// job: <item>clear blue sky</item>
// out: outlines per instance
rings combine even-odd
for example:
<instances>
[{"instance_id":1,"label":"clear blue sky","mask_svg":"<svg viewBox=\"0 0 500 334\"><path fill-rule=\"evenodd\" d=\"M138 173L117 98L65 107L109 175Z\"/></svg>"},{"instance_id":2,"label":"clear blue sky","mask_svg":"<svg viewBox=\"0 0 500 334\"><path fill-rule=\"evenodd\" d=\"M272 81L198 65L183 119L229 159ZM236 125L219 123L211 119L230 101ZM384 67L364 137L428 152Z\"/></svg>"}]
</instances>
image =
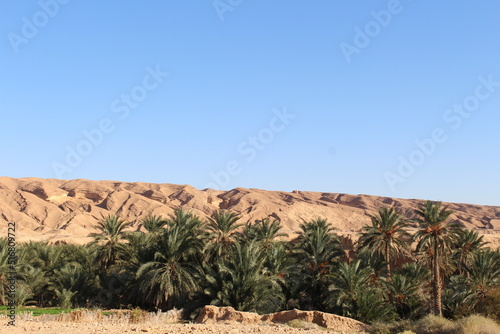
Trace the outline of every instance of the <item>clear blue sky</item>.
<instances>
[{"instance_id":1,"label":"clear blue sky","mask_svg":"<svg viewBox=\"0 0 500 334\"><path fill-rule=\"evenodd\" d=\"M0 176L108 180L187 184L202 189L208 186L224 189L242 187L289 191L296 190L365 194L495 205L500 205L500 4L497 0L445 2L416 0L386 1L270 1L259 0L169 1L26 0L1 2L0 9L1 52L0 56L1 160ZM91 133L91 142L83 132Z\"/></svg>"}]
</instances>

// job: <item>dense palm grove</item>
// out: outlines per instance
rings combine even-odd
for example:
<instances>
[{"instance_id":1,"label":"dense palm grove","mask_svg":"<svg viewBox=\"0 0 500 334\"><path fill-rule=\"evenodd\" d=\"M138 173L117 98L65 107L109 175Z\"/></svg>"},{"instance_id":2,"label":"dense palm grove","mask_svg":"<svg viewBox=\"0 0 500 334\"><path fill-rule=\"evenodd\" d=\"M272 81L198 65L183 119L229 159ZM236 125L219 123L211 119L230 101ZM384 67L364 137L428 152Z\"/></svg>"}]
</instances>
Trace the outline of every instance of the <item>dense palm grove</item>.
<instances>
[{"instance_id":1,"label":"dense palm grove","mask_svg":"<svg viewBox=\"0 0 500 334\"><path fill-rule=\"evenodd\" d=\"M139 222L143 229L131 232L130 224L115 216L103 217L97 227L99 232L91 234L94 240L88 245L59 244L55 245L31 241L18 246L18 277L16 295L18 305L77 307L125 308L138 307L150 310L184 309L186 318L193 317L203 305L231 306L239 310L266 313L295 308L330 312L369 322L419 318L428 313L453 317L477 313L499 319L500 313L500 252L489 249L477 233L449 223L450 211L439 202L428 201L415 209L415 218L408 220L392 208L383 207L371 219L371 225L365 227L358 242L338 235L326 219L303 221L297 236L282 235L279 221L264 219L244 223L232 212L221 210L206 221L180 208L168 217L148 215ZM6 239L0 239L0 303L5 304L5 294L8 251Z\"/></svg>"}]
</instances>

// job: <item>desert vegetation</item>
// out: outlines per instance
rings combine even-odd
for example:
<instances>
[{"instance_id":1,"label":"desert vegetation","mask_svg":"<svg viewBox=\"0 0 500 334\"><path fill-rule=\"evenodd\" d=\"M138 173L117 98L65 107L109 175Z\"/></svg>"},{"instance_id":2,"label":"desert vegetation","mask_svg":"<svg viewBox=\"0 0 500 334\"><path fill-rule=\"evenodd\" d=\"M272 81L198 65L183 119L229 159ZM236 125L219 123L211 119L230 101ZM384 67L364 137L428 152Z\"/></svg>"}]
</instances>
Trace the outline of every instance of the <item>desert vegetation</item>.
<instances>
[{"instance_id":1,"label":"desert vegetation","mask_svg":"<svg viewBox=\"0 0 500 334\"><path fill-rule=\"evenodd\" d=\"M280 232L280 222L267 218L244 223L232 212L219 210L207 222L180 207L167 217L147 215L140 222L141 229L132 230L129 223L116 216L103 217L97 226L98 232L91 235L94 240L86 245L29 242L18 245L16 305L34 305L38 307L140 309L149 311L183 309L185 319L192 319L204 305L231 306L240 311L253 311L261 314L293 309L316 310L347 316L367 323L417 321L430 313L434 316L459 319L475 314L496 320L500 320L500 250L491 250L475 232L449 222L450 211L439 202L425 202L415 209L415 218L407 219L393 208L383 207L371 219L371 225L366 226L356 242L338 235L325 218L301 222L299 235L287 236ZM7 241L0 238L0 304L5 304L5 274L7 270Z\"/></svg>"}]
</instances>

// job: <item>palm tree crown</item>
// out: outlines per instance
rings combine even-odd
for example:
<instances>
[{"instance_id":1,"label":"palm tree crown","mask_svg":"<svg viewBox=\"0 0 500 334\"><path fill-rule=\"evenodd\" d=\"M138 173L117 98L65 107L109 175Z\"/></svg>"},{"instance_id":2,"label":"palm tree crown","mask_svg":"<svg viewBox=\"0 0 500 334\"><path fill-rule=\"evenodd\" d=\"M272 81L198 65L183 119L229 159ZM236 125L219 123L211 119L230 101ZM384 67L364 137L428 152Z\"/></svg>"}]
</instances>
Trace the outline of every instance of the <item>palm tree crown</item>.
<instances>
[{"instance_id":1,"label":"palm tree crown","mask_svg":"<svg viewBox=\"0 0 500 334\"><path fill-rule=\"evenodd\" d=\"M99 230L99 233L92 233L88 236L95 238L89 245L97 245L97 250L96 262L106 270L107 270L121 258L126 251L125 246L123 242L127 234L125 230L126 228L131 226L131 222L126 222L115 215L110 215L106 217L103 217L101 221L94 227Z\"/></svg>"},{"instance_id":2,"label":"palm tree crown","mask_svg":"<svg viewBox=\"0 0 500 334\"><path fill-rule=\"evenodd\" d=\"M396 212L394 208L381 207L378 212L378 215L372 215L371 218L372 226L365 226L361 237L358 242L360 245L361 252L365 252L375 254L384 258L386 265L387 274L391 276L391 261L396 259L398 255L405 253L407 249L407 245L401 237L408 237L409 235L404 229L407 225L407 224L401 215Z\"/></svg>"}]
</instances>

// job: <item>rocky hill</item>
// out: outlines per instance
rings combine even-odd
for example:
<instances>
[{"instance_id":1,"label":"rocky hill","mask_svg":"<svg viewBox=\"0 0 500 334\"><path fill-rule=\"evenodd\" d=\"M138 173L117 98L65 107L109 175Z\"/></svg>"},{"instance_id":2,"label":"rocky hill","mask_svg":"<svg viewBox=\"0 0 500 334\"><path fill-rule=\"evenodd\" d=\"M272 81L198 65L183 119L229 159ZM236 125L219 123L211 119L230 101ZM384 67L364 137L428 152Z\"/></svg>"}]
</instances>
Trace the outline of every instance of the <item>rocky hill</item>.
<instances>
[{"instance_id":1,"label":"rocky hill","mask_svg":"<svg viewBox=\"0 0 500 334\"><path fill-rule=\"evenodd\" d=\"M302 221L320 217L326 218L343 234L357 234L365 224L370 222L369 215L375 213L380 206L394 206L407 216L412 218L415 208L423 201L363 195L295 191L287 192L237 188L229 191L199 190L188 185L133 183L109 181L71 180L28 178L17 179L6 177L0 177L0 236L7 235L7 222L17 222L17 241L42 240L54 242L61 240L77 243L84 243L90 240L86 235L95 231L92 226L103 216L114 214L134 223L134 228L139 228L138 220L148 213L166 216L179 206L190 210L203 217L209 216L217 209L226 209L239 213L243 222L268 217L281 220L284 231L292 237ZM452 203L447 203L450 209L455 211L451 219L483 234L488 241L492 241L496 247L500 247L500 207Z\"/></svg>"}]
</instances>

